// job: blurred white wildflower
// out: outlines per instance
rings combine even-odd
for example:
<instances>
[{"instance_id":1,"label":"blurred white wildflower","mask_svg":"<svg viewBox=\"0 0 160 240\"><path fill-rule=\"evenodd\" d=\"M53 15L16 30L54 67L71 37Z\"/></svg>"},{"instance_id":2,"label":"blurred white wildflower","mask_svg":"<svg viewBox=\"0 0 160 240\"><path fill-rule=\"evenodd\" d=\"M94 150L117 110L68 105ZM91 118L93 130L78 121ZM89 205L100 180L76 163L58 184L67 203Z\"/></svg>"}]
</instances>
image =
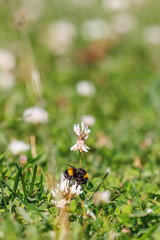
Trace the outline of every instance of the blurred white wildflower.
<instances>
[{"instance_id":1,"label":"blurred white wildflower","mask_svg":"<svg viewBox=\"0 0 160 240\"><path fill-rule=\"evenodd\" d=\"M14 70L16 64L15 59L15 57L13 53L8 50L4 49L0 49L0 68L1 70L9 72L10 71Z\"/></svg>"},{"instance_id":2,"label":"blurred white wildflower","mask_svg":"<svg viewBox=\"0 0 160 240\"><path fill-rule=\"evenodd\" d=\"M75 27L72 22L66 21L57 21L59 22L55 22L51 23L48 27L47 34L47 40L46 38L48 48L55 54L59 55L63 55L68 53L70 50L72 46L76 33Z\"/></svg>"},{"instance_id":3,"label":"blurred white wildflower","mask_svg":"<svg viewBox=\"0 0 160 240\"><path fill-rule=\"evenodd\" d=\"M83 192L82 188L79 184L78 187L76 183L73 183L75 184L70 186L70 181L64 177L63 173L61 176L61 180L60 184L58 184L56 188L51 190L52 195L54 199L55 200L51 200L51 203L57 206L57 207L64 208L64 206L68 203L70 203L72 199L79 195Z\"/></svg>"},{"instance_id":4,"label":"blurred white wildflower","mask_svg":"<svg viewBox=\"0 0 160 240\"><path fill-rule=\"evenodd\" d=\"M113 31L118 34L125 34L129 33L133 30L137 23L137 20L134 15L128 14L124 14L118 13L120 14L115 15L112 20L112 23L111 23Z\"/></svg>"},{"instance_id":5,"label":"blurred white wildflower","mask_svg":"<svg viewBox=\"0 0 160 240\"><path fill-rule=\"evenodd\" d=\"M145 41L149 43L154 45L158 45L159 47L160 43L160 26L158 25L151 25L147 27L144 29L144 31L143 36Z\"/></svg>"},{"instance_id":6,"label":"blurred white wildflower","mask_svg":"<svg viewBox=\"0 0 160 240\"><path fill-rule=\"evenodd\" d=\"M44 11L45 5L44 6L44 1L42 0L23 0L22 3L21 8L26 11L27 15L27 19L32 20L36 20L41 16Z\"/></svg>"},{"instance_id":7,"label":"blurred white wildflower","mask_svg":"<svg viewBox=\"0 0 160 240\"><path fill-rule=\"evenodd\" d=\"M29 150L30 149L30 145L29 144L22 141L20 141L15 139L13 140L12 140L8 147L9 151L14 155L18 155Z\"/></svg>"},{"instance_id":8,"label":"blurred white wildflower","mask_svg":"<svg viewBox=\"0 0 160 240\"><path fill-rule=\"evenodd\" d=\"M102 3L103 6L106 11L121 11L126 10L130 7L131 3L131 1L129 0L103 0Z\"/></svg>"},{"instance_id":9,"label":"blurred white wildflower","mask_svg":"<svg viewBox=\"0 0 160 240\"><path fill-rule=\"evenodd\" d=\"M105 204L109 202L110 200L110 192L108 191L102 191L100 192L96 192L93 197L94 201L95 206L96 205L100 205L101 203L105 203Z\"/></svg>"},{"instance_id":10,"label":"blurred white wildflower","mask_svg":"<svg viewBox=\"0 0 160 240\"><path fill-rule=\"evenodd\" d=\"M93 126L95 124L95 120L94 116L90 115L85 115L81 117L83 118L81 119L83 123L84 121L84 125L85 124L89 126Z\"/></svg>"},{"instance_id":11,"label":"blurred white wildflower","mask_svg":"<svg viewBox=\"0 0 160 240\"><path fill-rule=\"evenodd\" d=\"M82 28L82 35L85 40L93 41L98 40L105 39L109 37L110 37L111 33L109 24L104 20L102 19L91 19L93 20L88 20L83 23Z\"/></svg>"},{"instance_id":12,"label":"blurred white wildflower","mask_svg":"<svg viewBox=\"0 0 160 240\"><path fill-rule=\"evenodd\" d=\"M6 90L10 89L14 86L15 82L15 79L13 74L9 72L4 71L0 71L0 89L2 90Z\"/></svg>"},{"instance_id":13,"label":"blurred white wildflower","mask_svg":"<svg viewBox=\"0 0 160 240\"><path fill-rule=\"evenodd\" d=\"M30 108L29 108L25 110L23 114L23 118L25 122L34 124L38 124L42 123L42 124L47 122L48 120L48 112L42 108L35 106Z\"/></svg>"},{"instance_id":14,"label":"blurred white wildflower","mask_svg":"<svg viewBox=\"0 0 160 240\"><path fill-rule=\"evenodd\" d=\"M78 82L76 86L76 89L79 95L84 96L93 96L95 93L95 88L94 84L86 80L81 80L83 81Z\"/></svg>"},{"instance_id":15,"label":"blurred white wildflower","mask_svg":"<svg viewBox=\"0 0 160 240\"><path fill-rule=\"evenodd\" d=\"M82 152L88 152L89 148L89 147L85 145L84 141L88 139L88 136L90 132L90 128L89 130L87 124L86 127L82 121L81 126L81 131L80 128L79 124L75 125L77 124L74 124L74 131L78 137L78 139L75 145L70 148L71 151L74 151L79 150L80 152L84 151Z\"/></svg>"}]
</instances>

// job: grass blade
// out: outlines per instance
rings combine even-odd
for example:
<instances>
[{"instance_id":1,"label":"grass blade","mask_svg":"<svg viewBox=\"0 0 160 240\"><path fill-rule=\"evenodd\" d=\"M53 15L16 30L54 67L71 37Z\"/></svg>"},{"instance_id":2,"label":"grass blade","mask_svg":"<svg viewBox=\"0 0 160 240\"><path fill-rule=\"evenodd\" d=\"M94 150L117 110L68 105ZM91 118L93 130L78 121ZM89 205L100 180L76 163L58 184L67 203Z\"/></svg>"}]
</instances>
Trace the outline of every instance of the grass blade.
<instances>
[{"instance_id":1,"label":"grass blade","mask_svg":"<svg viewBox=\"0 0 160 240\"><path fill-rule=\"evenodd\" d=\"M34 183L36 178L37 166L37 164L36 164L33 171L33 175L30 187L30 192L32 192L34 187Z\"/></svg>"},{"instance_id":2,"label":"grass blade","mask_svg":"<svg viewBox=\"0 0 160 240\"><path fill-rule=\"evenodd\" d=\"M134 192L137 199L138 204L139 206L139 208L142 212L142 208L140 199L135 187L132 181L131 182L131 183L133 191Z\"/></svg>"},{"instance_id":3,"label":"grass blade","mask_svg":"<svg viewBox=\"0 0 160 240\"><path fill-rule=\"evenodd\" d=\"M8 186L8 189L21 201L25 206L25 202L14 192L2 178L0 178L0 180L7 188Z\"/></svg>"},{"instance_id":4,"label":"grass blade","mask_svg":"<svg viewBox=\"0 0 160 240\"><path fill-rule=\"evenodd\" d=\"M41 173L40 184L40 188L42 192L43 189L43 174Z\"/></svg>"},{"instance_id":5,"label":"grass blade","mask_svg":"<svg viewBox=\"0 0 160 240\"><path fill-rule=\"evenodd\" d=\"M24 178L22 174L22 171L21 173L20 176L21 174L21 178L23 189L24 195L24 199L25 205L28 201L27 200L27 193L25 185Z\"/></svg>"},{"instance_id":6,"label":"grass blade","mask_svg":"<svg viewBox=\"0 0 160 240\"><path fill-rule=\"evenodd\" d=\"M35 158L28 162L27 163L23 168L24 171L28 166L36 163L41 159L45 152L43 152L40 154Z\"/></svg>"},{"instance_id":7,"label":"grass blade","mask_svg":"<svg viewBox=\"0 0 160 240\"><path fill-rule=\"evenodd\" d=\"M95 191L91 196L88 201L89 203L92 199L94 194L99 190L102 185L104 181L107 177L109 173L108 171L103 178L102 179L102 180L98 186Z\"/></svg>"},{"instance_id":8,"label":"grass blade","mask_svg":"<svg viewBox=\"0 0 160 240\"><path fill-rule=\"evenodd\" d=\"M16 193L17 188L19 180L19 179L21 172L21 167L18 171L17 175L16 176L14 184L13 191ZM14 193L11 198L11 201L13 201L15 197Z\"/></svg>"}]
</instances>

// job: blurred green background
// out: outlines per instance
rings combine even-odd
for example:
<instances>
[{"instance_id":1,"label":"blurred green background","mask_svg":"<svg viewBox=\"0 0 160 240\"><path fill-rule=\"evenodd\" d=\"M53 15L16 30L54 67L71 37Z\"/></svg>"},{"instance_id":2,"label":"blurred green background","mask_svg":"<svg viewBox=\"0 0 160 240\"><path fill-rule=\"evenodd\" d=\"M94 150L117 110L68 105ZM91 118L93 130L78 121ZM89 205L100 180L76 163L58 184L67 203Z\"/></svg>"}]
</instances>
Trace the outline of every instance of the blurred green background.
<instances>
[{"instance_id":1,"label":"blurred green background","mask_svg":"<svg viewBox=\"0 0 160 240\"><path fill-rule=\"evenodd\" d=\"M19 165L19 160L9 152L8 146L12 139L17 139L30 143L30 136L34 135L36 139L36 150L38 155L45 151L46 155L40 163L43 169L52 173L58 180L61 172L66 169L64 162L78 166L78 152L70 152L70 147L75 144L76 138L73 129L73 125L82 122L84 115L91 115L93 122L89 124L91 132L86 144L90 147L89 153L82 155L82 166L89 172L90 180L96 181L97 177L102 177L109 168L111 172L108 178L108 185L112 188L119 186L127 180L141 178L143 185L149 182L159 187L160 131L159 119L160 115L160 70L159 66L160 60L160 4L158 0L102 0L89 0L85 1L71 0L56 1L46 0L32 0L15 1L7 0L0 2L0 126L0 148L1 154L6 153L9 164L16 161ZM26 123L23 118L24 110L33 106L39 106L45 109L49 114L48 124L35 125ZM7 68L9 60L4 61L3 51L8 51L12 55L11 68ZM6 73L10 74L9 78Z\"/></svg>"}]
</instances>

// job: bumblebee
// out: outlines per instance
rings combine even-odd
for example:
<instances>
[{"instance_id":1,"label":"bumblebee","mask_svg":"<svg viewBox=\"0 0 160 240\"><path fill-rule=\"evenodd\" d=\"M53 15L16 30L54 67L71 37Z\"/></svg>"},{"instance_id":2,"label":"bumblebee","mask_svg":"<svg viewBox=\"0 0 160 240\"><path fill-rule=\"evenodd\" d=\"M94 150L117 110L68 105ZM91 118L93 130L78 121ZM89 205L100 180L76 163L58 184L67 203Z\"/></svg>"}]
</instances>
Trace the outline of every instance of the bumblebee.
<instances>
[{"instance_id":1,"label":"bumblebee","mask_svg":"<svg viewBox=\"0 0 160 240\"><path fill-rule=\"evenodd\" d=\"M70 165L66 164L67 165L71 167L69 168L63 172L64 177L70 181L70 180L74 180L76 181L78 185L86 184L88 180L88 174L83 168L79 168L79 169Z\"/></svg>"}]
</instances>

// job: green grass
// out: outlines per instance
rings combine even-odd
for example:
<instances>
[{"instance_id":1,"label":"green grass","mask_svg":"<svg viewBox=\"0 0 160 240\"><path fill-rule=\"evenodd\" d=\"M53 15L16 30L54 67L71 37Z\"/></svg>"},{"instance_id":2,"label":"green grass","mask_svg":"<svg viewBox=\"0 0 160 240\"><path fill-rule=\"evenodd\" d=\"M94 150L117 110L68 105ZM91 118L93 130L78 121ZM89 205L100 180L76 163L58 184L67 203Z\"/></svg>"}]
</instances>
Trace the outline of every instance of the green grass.
<instances>
[{"instance_id":1,"label":"green grass","mask_svg":"<svg viewBox=\"0 0 160 240\"><path fill-rule=\"evenodd\" d=\"M14 52L17 61L15 70L16 84L11 90L0 90L0 225L0 240L42 240L57 239L126 240L131 239L158 240L160 232L160 173L159 168L160 160L160 127L159 123L160 109L160 91L159 48L145 43L142 37L143 29L150 24L160 24L158 2L147 1L146 5L128 10L138 19L138 27L128 35L121 37L117 37L115 41L106 43L110 46L105 54L96 61L89 64L79 61L79 53L85 54L91 43L84 40L80 33L81 24L88 19L102 17L109 21L114 13L106 13L102 8L101 4L96 0L92 7L76 8L67 1L48 1L43 14L38 20L24 24L21 28L16 28L14 22L14 13L19 7L20 1L4 1L0 3L0 42L1 48L5 48ZM70 148L75 143L76 137L73 130L73 124L81 122L81 117L86 114L92 114L96 120L95 125L91 127L91 132L87 141L87 145L91 149L88 153L82 154L82 166L89 173L89 180L82 195L72 200L64 212L51 204L51 189L54 185L54 180L59 181L61 173L67 168L65 164L71 164L79 168L79 159L78 152L71 152ZM68 58L72 65L65 70L57 67L57 61L64 58L51 54L41 39L45 37L46 26L54 20L67 19L74 23L78 34ZM8 145L13 138L29 142L31 134L35 136L36 142L37 157L33 157L30 151L26 154L28 158L27 164L23 168L20 164L18 156L12 156L8 149ZM23 121L22 117L24 109L41 103L49 113L49 122L45 125L34 126ZM96 94L92 97L83 97L78 95L76 91L76 84L84 79L94 82L96 89ZM34 90L29 73L31 65L36 66L41 75L42 92L39 96ZM95 205L93 199L94 192L106 190L111 192L111 200L107 204ZM151 144L146 146L144 141L150 138ZM99 143L102 139L106 141L104 145ZM98 42L96 50L101 47ZM111 170L108 175L108 167Z\"/></svg>"}]
</instances>

